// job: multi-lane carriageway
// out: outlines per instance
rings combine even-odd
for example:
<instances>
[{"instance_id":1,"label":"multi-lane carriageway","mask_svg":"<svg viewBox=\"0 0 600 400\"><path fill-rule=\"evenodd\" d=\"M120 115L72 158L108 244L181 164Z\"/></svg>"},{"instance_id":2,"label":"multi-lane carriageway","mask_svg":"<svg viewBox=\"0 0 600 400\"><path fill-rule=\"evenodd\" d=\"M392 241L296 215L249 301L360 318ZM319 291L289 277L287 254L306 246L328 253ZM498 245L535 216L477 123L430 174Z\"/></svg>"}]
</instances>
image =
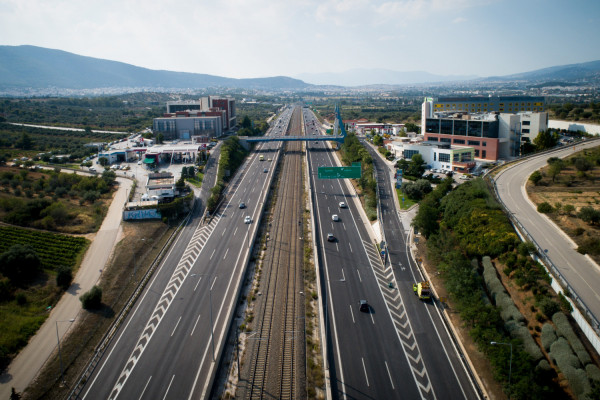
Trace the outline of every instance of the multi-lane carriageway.
<instances>
[{"instance_id":1,"label":"multi-lane carriageway","mask_svg":"<svg viewBox=\"0 0 600 400\"><path fill-rule=\"evenodd\" d=\"M322 142L308 141L306 153L315 226L316 258L320 267L322 314L327 354L324 368L330 395L334 398L390 399L395 398L478 398L435 305L417 301L411 291L414 270L402 236L398 239L399 255L389 268L383 267L351 192L343 181L317 180L317 167L337 165L329 147ZM208 225L199 225L199 215L192 216L134 309L120 329L81 393L81 397L91 399L140 399L149 398L172 399L192 399L209 397L219 358L230 323L259 219L273 174L272 168L265 174L257 154L272 158L275 166L280 155L281 142L260 143L233 179L234 188L226 203ZM367 299L371 306L371 313L358 312L359 299ZM321 135L317 123L304 126L307 135ZM286 130L293 110L288 109L280 117ZM304 108L303 114L306 121L315 116ZM337 241L327 242L326 233L333 233ZM244 216L251 216L253 223L244 225ZM349 208L338 209L339 201L345 201ZM331 214L339 214L340 221L332 222ZM247 209L239 209L238 204L244 201ZM387 288L390 281L395 282L394 289Z\"/></svg>"},{"instance_id":2,"label":"multi-lane carriageway","mask_svg":"<svg viewBox=\"0 0 600 400\"><path fill-rule=\"evenodd\" d=\"M320 271L325 328L327 335L327 372L333 398L348 399L412 399L459 398L474 399L479 397L435 305L419 301L412 293L412 285L418 273L411 259L406 242L406 228L398 220L389 186L379 188L380 193L386 193L388 213L384 214L394 221L398 235L393 242L395 251L391 266L384 267L365 224L353 193L343 180L318 180L317 167L338 165L329 147L317 142L308 142L308 163L316 231L317 254ZM305 126L312 127L315 117L310 110L304 109ZM367 299L372 309L368 313L359 312L360 299ZM319 128L309 129L307 135L320 134ZM333 233L336 241L328 242L326 238L327 233ZM332 221L332 214L338 214L339 222ZM347 204L348 208L338 208L341 201Z\"/></svg>"}]
</instances>

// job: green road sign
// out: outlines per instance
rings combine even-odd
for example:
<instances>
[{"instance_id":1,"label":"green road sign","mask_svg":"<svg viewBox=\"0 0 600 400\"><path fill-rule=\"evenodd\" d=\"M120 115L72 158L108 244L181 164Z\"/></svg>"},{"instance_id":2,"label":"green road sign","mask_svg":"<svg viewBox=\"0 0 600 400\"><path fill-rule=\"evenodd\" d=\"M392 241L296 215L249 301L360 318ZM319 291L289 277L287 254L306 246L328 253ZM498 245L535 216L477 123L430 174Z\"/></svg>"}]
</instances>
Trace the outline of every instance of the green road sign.
<instances>
[{"instance_id":1,"label":"green road sign","mask_svg":"<svg viewBox=\"0 0 600 400\"><path fill-rule=\"evenodd\" d=\"M341 179L348 178L359 179L361 176L361 168L359 162L358 165L354 165L350 167L318 167L318 179Z\"/></svg>"}]
</instances>

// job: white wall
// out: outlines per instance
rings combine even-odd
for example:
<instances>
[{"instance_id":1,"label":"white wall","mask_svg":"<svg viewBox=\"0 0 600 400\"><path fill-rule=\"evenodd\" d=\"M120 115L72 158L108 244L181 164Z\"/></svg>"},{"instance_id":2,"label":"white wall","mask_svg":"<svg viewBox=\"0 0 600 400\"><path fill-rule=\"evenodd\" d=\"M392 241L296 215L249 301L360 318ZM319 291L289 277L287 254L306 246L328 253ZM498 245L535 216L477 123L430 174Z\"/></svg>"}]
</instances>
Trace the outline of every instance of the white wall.
<instances>
[{"instance_id":1,"label":"white wall","mask_svg":"<svg viewBox=\"0 0 600 400\"><path fill-rule=\"evenodd\" d=\"M583 131L595 135L600 135L600 125L599 125L569 121L549 120L548 127L555 129L565 129L573 131Z\"/></svg>"}]
</instances>

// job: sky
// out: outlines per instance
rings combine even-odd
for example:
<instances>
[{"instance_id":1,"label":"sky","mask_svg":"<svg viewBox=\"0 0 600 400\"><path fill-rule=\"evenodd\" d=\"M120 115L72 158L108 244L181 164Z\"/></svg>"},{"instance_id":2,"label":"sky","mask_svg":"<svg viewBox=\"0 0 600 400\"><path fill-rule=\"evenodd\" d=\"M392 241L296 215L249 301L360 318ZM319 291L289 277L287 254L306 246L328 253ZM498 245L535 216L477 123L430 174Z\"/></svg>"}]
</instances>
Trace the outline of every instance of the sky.
<instances>
[{"instance_id":1,"label":"sky","mask_svg":"<svg viewBox=\"0 0 600 400\"><path fill-rule=\"evenodd\" d=\"M123 62L146 68L201 73L236 78L248 78L284 75L293 77L303 73L343 72L352 69L380 68L398 71L424 71L439 75L459 75L492 76L524 72L552 66L600 60L600 0L259 0L0 0L0 45L32 45L66 51L81 55Z\"/></svg>"}]
</instances>

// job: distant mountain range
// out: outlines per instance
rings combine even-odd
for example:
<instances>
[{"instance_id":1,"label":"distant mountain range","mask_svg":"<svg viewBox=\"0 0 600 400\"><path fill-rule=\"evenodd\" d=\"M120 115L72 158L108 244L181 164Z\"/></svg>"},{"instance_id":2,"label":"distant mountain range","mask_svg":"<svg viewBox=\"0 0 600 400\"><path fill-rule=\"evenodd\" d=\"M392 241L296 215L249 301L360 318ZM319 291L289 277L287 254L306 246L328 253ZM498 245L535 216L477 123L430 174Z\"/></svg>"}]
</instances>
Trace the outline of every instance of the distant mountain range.
<instances>
[{"instance_id":1,"label":"distant mountain range","mask_svg":"<svg viewBox=\"0 0 600 400\"><path fill-rule=\"evenodd\" d=\"M376 85L397 85L414 84L436 82L463 81L478 78L475 76L453 76L437 75L422 71L411 71L403 72L385 69L353 69L338 73L302 73L295 77L309 83L319 85L357 86Z\"/></svg>"},{"instance_id":2,"label":"distant mountain range","mask_svg":"<svg viewBox=\"0 0 600 400\"><path fill-rule=\"evenodd\" d=\"M378 85L383 86L458 82L467 83L520 81L532 85L557 83L562 85L589 84L600 86L600 61L551 67L523 73L497 77L477 78L473 76L443 76L421 71L402 72L383 69L354 69L339 73L307 73L298 75L297 79L283 76L246 79L237 79L205 74L153 70L119 62L77 55L64 51L25 45L23 46L0 46L0 95L10 93L51 89L78 91L112 88L123 88L159 90L164 91L180 89L185 90L194 90L210 88L230 88L272 90L294 90L315 89L319 85L357 86Z\"/></svg>"},{"instance_id":3,"label":"distant mountain range","mask_svg":"<svg viewBox=\"0 0 600 400\"><path fill-rule=\"evenodd\" d=\"M90 89L116 87L195 89L214 87L270 89L298 89L310 86L299 80L283 76L263 78L237 79L204 74L153 70L119 62L77 55L64 51L26 45L24 46L0 46L0 89L13 88L37 88Z\"/></svg>"}]
</instances>

